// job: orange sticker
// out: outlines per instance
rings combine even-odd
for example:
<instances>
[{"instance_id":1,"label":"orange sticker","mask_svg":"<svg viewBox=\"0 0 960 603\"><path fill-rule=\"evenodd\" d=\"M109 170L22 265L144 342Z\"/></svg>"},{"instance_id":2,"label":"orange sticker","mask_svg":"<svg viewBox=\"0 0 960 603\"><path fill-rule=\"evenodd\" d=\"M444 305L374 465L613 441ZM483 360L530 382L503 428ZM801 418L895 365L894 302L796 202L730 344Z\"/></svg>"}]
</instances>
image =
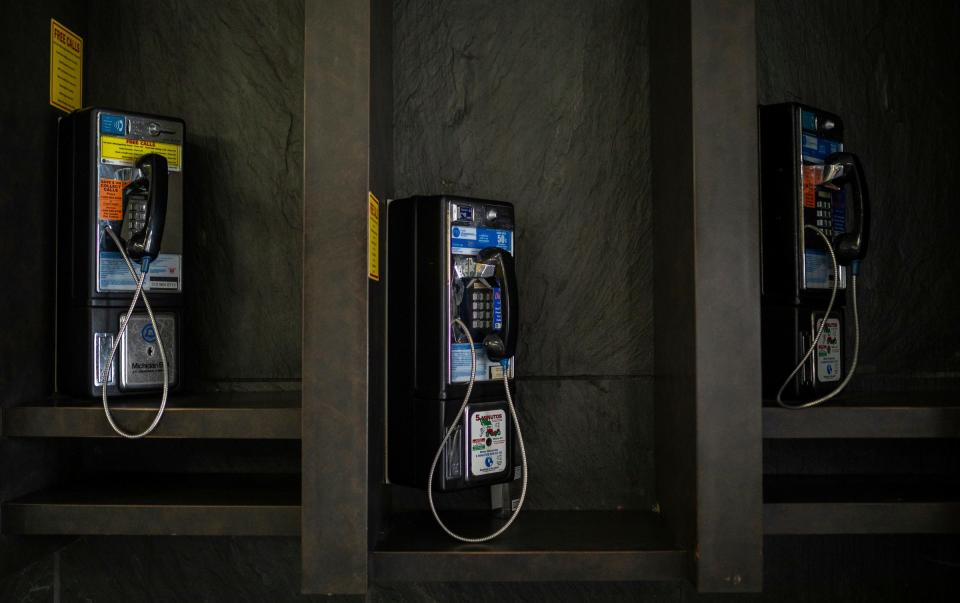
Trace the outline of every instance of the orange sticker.
<instances>
[{"instance_id":1,"label":"orange sticker","mask_svg":"<svg viewBox=\"0 0 960 603\"><path fill-rule=\"evenodd\" d=\"M823 177L823 166L817 165L803 165L803 195L804 207L811 208L816 208L816 190L818 185L821 184Z\"/></svg>"},{"instance_id":2,"label":"orange sticker","mask_svg":"<svg viewBox=\"0 0 960 603\"><path fill-rule=\"evenodd\" d=\"M108 179L101 177L100 182L99 205L99 220L121 221L123 217L122 196L123 189L130 180Z\"/></svg>"}]
</instances>

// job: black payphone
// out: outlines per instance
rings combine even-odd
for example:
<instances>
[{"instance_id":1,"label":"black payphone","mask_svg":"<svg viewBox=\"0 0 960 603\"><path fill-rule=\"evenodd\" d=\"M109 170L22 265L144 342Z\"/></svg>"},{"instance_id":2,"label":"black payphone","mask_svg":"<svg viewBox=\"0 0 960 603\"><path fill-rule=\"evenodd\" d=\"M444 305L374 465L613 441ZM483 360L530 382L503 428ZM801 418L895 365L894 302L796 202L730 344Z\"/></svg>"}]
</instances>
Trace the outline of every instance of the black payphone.
<instances>
[{"instance_id":1,"label":"black payphone","mask_svg":"<svg viewBox=\"0 0 960 603\"><path fill-rule=\"evenodd\" d=\"M804 408L820 404L841 392L852 378L858 361L860 334L855 282L867 249L869 228L869 199L859 158L843 149L843 121L836 115L793 102L760 107L762 351L764 395L789 408ZM854 330L853 353L848 367L844 361L844 307L849 290ZM784 402L784 395L792 399L806 401Z\"/></svg>"},{"instance_id":2,"label":"black payphone","mask_svg":"<svg viewBox=\"0 0 960 603\"><path fill-rule=\"evenodd\" d=\"M522 507L527 485L526 454L513 402L514 357L518 333L518 293L514 262L515 209L509 203L450 196L424 196L391 201L388 206L387 305L388 344L386 445L387 451L387 478L391 483L427 488L429 503L439 524L450 536L470 543L493 539L509 527ZM522 489L509 520L495 533L482 538L465 538L450 531L437 516L433 500L433 486L444 492L510 482L521 477Z\"/></svg>"},{"instance_id":3,"label":"black payphone","mask_svg":"<svg viewBox=\"0 0 960 603\"><path fill-rule=\"evenodd\" d=\"M128 438L142 437L153 431L162 416L169 390L180 383L183 213L183 152L185 125L180 119L89 107L61 119L58 128L57 245L57 308L56 375L58 392L79 396L101 396L107 420L117 433ZM145 393L162 391L162 399L154 421L141 433L129 434L116 425L110 412L106 396Z\"/></svg>"}]
</instances>

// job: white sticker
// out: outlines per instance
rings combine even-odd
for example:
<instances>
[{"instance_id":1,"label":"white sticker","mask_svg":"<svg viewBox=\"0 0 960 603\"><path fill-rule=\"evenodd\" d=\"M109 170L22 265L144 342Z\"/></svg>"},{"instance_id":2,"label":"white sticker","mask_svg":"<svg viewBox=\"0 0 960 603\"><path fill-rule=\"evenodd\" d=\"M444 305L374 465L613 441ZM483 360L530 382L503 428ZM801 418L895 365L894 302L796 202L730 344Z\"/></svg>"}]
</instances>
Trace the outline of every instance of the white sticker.
<instances>
[{"instance_id":1,"label":"white sticker","mask_svg":"<svg viewBox=\"0 0 960 603\"><path fill-rule=\"evenodd\" d=\"M806 249L804 255L805 287L809 289L829 289L833 287L833 280L834 278L831 260L825 251Z\"/></svg>"},{"instance_id":2,"label":"white sticker","mask_svg":"<svg viewBox=\"0 0 960 603\"><path fill-rule=\"evenodd\" d=\"M466 343L453 343L451 349L451 370L450 383L468 383L470 378L471 364L470 344ZM476 376L476 382L495 380L502 380L503 370L498 361L490 361L481 343L474 343L477 361ZM511 358L509 378L514 378L514 362Z\"/></svg>"},{"instance_id":3,"label":"white sticker","mask_svg":"<svg viewBox=\"0 0 960 603\"><path fill-rule=\"evenodd\" d=\"M816 371L818 382L832 382L839 381L841 377L841 345L840 322L838 318L829 318L818 343L816 353L817 371ZM816 323L816 329L819 329L823 319L819 319Z\"/></svg>"},{"instance_id":4,"label":"white sticker","mask_svg":"<svg viewBox=\"0 0 960 603\"><path fill-rule=\"evenodd\" d=\"M508 427L505 410L501 409L473 412L470 417L470 463L471 475L479 477L504 471L506 467L507 437L507 431Z\"/></svg>"},{"instance_id":5,"label":"white sticker","mask_svg":"<svg viewBox=\"0 0 960 603\"><path fill-rule=\"evenodd\" d=\"M98 291L126 291L133 292L136 288L136 284L119 252L113 251L101 251L99 258L99 274ZM155 290L161 290L179 291L181 287L181 256L177 254L161 254L151 263L144 289L148 291ZM138 275L140 274L140 264L134 261L134 267Z\"/></svg>"},{"instance_id":6,"label":"white sticker","mask_svg":"<svg viewBox=\"0 0 960 603\"><path fill-rule=\"evenodd\" d=\"M475 227L455 226L451 230L453 239L472 240L477 240L477 230Z\"/></svg>"}]
</instances>

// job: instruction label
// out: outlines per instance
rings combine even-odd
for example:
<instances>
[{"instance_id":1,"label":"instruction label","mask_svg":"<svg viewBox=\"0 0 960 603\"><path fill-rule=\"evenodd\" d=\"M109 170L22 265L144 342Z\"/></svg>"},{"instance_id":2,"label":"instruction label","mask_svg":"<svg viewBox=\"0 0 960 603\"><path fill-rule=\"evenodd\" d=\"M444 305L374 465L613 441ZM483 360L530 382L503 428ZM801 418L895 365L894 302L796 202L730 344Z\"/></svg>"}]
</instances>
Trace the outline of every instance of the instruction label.
<instances>
[{"instance_id":1,"label":"instruction label","mask_svg":"<svg viewBox=\"0 0 960 603\"><path fill-rule=\"evenodd\" d=\"M101 177L99 189L99 220L119 221L122 220L123 207L122 206L122 194L124 187L131 181L127 180L102 178Z\"/></svg>"},{"instance_id":2,"label":"instruction label","mask_svg":"<svg viewBox=\"0 0 960 603\"><path fill-rule=\"evenodd\" d=\"M834 277L833 268L830 256L824 251L812 249L806 249L804 252L804 280L806 288L811 289L829 289L833 287ZM844 287L842 267L838 266L838 270L841 271L839 287Z\"/></svg>"},{"instance_id":3,"label":"instruction label","mask_svg":"<svg viewBox=\"0 0 960 603\"><path fill-rule=\"evenodd\" d=\"M453 343L451 350L451 383L469 383L471 367L470 343ZM477 360L476 377L476 382L502 379L503 369L499 362L490 361L481 343L474 343ZM510 361L510 379L514 374L514 360Z\"/></svg>"},{"instance_id":4,"label":"instruction label","mask_svg":"<svg viewBox=\"0 0 960 603\"><path fill-rule=\"evenodd\" d=\"M82 80L83 42L82 38L54 19L51 19L50 36L50 74L49 101L52 106L69 113L82 107Z\"/></svg>"},{"instance_id":5,"label":"instruction label","mask_svg":"<svg viewBox=\"0 0 960 603\"><path fill-rule=\"evenodd\" d=\"M136 284L127 267L119 251L101 251L99 257L99 271L98 292L115 292L120 291L133 292L136 288ZM177 254L160 254L150 265L150 269L143 288L148 291L164 290L173 292L181 290L181 256ZM140 265L135 262L134 267L139 279L140 271Z\"/></svg>"},{"instance_id":6,"label":"instruction label","mask_svg":"<svg viewBox=\"0 0 960 603\"><path fill-rule=\"evenodd\" d=\"M168 163L168 170L179 171L181 167L182 146L178 144L158 141L144 140L106 135L101 135L100 139L101 159L104 163L118 165L134 165L137 159L148 153L155 153L165 157Z\"/></svg>"},{"instance_id":7,"label":"instruction label","mask_svg":"<svg viewBox=\"0 0 960 603\"><path fill-rule=\"evenodd\" d=\"M803 133L802 137L801 156L804 161L820 164L831 154L842 151L843 145L839 141L818 137L811 134Z\"/></svg>"},{"instance_id":8,"label":"instruction label","mask_svg":"<svg viewBox=\"0 0 960 603\"><path fill-rule=\"evenodd\" d=\"M468 227L455 225L451 229L451 253L461 255L476 255L481 250L488 247L496 247L513 253L513 234L511 230L480 227Z\"/></svg>"},{"instance_id":9,"label":"instruction label","mask_svg":"<svg viewBox=\"0 0 960 603\"><path fill-rule=\"evenodd\" d=\"M482 476L504 471L506 467L507 431L508 427L505 410L501 409L473 412L470 417L470 468L472 476Z\"/></svg>"},{"instance_id":10,"label":"instruction label","mask_svg":"<svg viewBox=\"0 0 960 603\"><path fill-rule=\"evenodd\" d=\"M369 191L368 196L368 276L371 280L380 281L379 241L380 223L380 206L379 201L373 193Z\"/></svg>"},{"instance_id":11,"label":"instruction label","mask_svg":"<svg viewBox=\"0 0 960 603\"><path fill-rule=\"evenodd\" d=\"M805 208L816 209L816 194L818 185L823 181L823 165L818 165L806 164L802 166L803 182L803 200Z\"/></svg>"},{"instance_id":12,"label":"instruction label","mask_svg":"<svg viewBox=\"0 0 960 603\"><path fill-rule=\"evenodd\" d=\"M817 347L816 354L817 368L816 372L818 380L822 382L834 382L840 380L841 374L840 322L838 318L828 318ZM816 320L816 330L823 323L823 319Z\"/></svg>"}]
</instances>

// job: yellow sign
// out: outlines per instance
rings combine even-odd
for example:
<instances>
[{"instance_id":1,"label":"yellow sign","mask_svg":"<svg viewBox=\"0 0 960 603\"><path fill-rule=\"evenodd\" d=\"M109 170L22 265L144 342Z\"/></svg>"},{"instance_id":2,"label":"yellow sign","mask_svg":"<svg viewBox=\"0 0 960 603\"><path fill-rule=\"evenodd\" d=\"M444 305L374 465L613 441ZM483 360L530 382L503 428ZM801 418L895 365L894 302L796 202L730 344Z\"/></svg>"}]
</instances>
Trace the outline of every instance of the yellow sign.
<instances>
[{"instance_id":1,"label":"yellow sign","mask_svg":"<svg viewBox=\"0 0 960 603\"><path fill-rule=\"evenodd\" d=\"M82 83L83 39L54 19L51 19L50 62L50 104L66 112L74 111L82 106Z\"/></svg>"},{"instance_id":2,"label":"yellow sign","mask_svg":"<svg viewBox=\"0 0 960 603\"><path fill-rule=\"evenodd\" d=\"M135 139L122 137L102 135L100 139L101 151L101 158L108 163L116 163L132 165L142 156L149 153L154 153L164 156L167 160L169 170L179 170L181 166L181 145L170 143Z\"/></svg>"},{"instance_id":3,"label":"yellow sign","mask_svg":"<svg viewBox=\"0 0 960 603\"><path fill-rule=\"evenodd\" d=\"M376 196L371 191L368 194L368 277L373 280L380 281L379 237L380 219L380 204Z\"/></svg>"}]
</instances>

